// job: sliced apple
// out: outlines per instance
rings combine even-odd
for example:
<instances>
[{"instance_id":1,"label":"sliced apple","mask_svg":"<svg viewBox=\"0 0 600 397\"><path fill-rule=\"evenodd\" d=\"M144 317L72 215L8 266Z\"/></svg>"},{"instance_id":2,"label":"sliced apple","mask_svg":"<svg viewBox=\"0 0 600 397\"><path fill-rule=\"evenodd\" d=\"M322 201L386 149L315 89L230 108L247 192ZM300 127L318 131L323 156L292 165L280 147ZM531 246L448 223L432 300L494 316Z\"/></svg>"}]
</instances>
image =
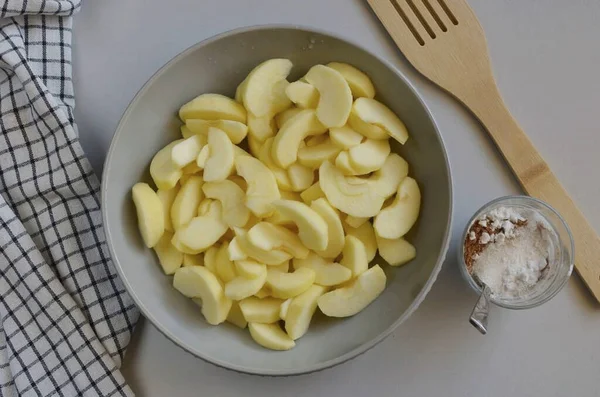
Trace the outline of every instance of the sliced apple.
<instances>
[{"instance_id":1,"label":"sliced apple","mask_svg":"<svg viewBox=\"0 0 600 397\"><path fill-rule=\"evenodd\" d=\"M314 173L313 169L298 163L294 163L288 167L287 172L292 189L295 192L297 192L305 190L313 184L314 178Z\"/></svg>"},{"instance_id":2,"label":"sliced apple","mask_svg":"<svg viewBox=\"0 0 600 397\"><path fill-rule=\"evenodd\" d=\"M234 166L234 161L235 157L234 146L225 132L216 128L209 128L208 139L209 155L205 163L203 177L206 182L225 180L232 173Z\"/></svg>"},{"instance_id":3,"label":"sliced apple","mask_svg":"<svg viewBox=\"0 0 600 397\"><path fill-rule=\"evenodd\" d=\"M168 275L174 274L177 269L180 268L183 262L183 254L176 249L171 243L172 233L166 231L154 247L156 253L164 273Z\"/></svg>"},{"instance_id":4,"label":"sliced apple","mask_svg":"<svg viewBox=\"0 0 600 397\"><path fill-rule=\"evenodd\" d=\"M250 216L250 212L245 204L245 193L237 184L230 180L224 180L216 182L207 182L201 187L206 197L215 199L221 202L223 213L223 220L227 223L229 227L244 227L248 221Z\"/></svg>"},{"instance_id":5,"label":"sliced apple","mask_svg":"<svg viewBox=\"0 0 600 397\"><path fill-rule=\"evenodd\" d=\"M304 258L308 255L309 251L302 243L297 235L284 227L265 222L260 222L254 226L248 231L247 236L248 241L253 245L263 250L268 251L275 249L281 249L290 253L296 258Z\"/></svg>"},{"instance_id":6,"label":"sliced apple","mask_svg":"<svg viewBox=\"0 0 600 397\"><path fill-rule=\"evenodd\" d=\"M248 322L257 323L274 323L278 321L280 309L283 300L274 298L267 297L262 299L255 297L249 297L239 301L240 308L244 317Z\"/></svg>"},{"instance_id":7,"label":"sliced apple","mask_svg":"<svg viewBox=\"0 0 600 397\"><path fill-rule=\"evenodd\" d=\"M300 194L301 197L304 202L308 205L309 205L315 200L325 197L325 195L322 190L318 181L311 186Z\"/></svg>"},{"instance_id":8,"label":"sliced apple","mask_svg":"<svg viewBox=\"0 0 600 397\"><path fill-rule=\"evenodd\" d=\"M327 247L323 250L318 250L317 253L325 258L335 258L341 253L344 246L345 240L344 232L341 220L337 212L329 203L325 198L320 198L312 202L310 207L324 219L327 225L328 233L328 240Z\"/></svg>"},{"instance_id":9,"label":"sliced apple","mask_svg":"<svg viewBox=\"0 0 600 397\"><path fill-rule=\"evenodd\" d=\"M352 271L352 276L355 277L367 270L368 266L368 259L365 245L363 244L361 240L353 236L346 236L345 243L342 253L342 258L339 263Z\"/></svg>"},{"instance_id":10,"label":"sliced apple","mask_svg":"<svg viewBox=\"0 0 600 397\"><path fill-rule=\"evenodd\" d=\"M247 182L246 199L246 205L255 216L262 217L266 217L272 214L274 210L272 202L280 198L279 190L274 176L267 166L257 159L247 156L241 156L236 158L235 162L237 173Z\"/></svg>"},{"instance_id":11,"label":"sliced apple","mask_svg":"<svg viewBox=\"0 0 600 397\"><path fill-rule=\"evenodd\" d=\"M258 117L264 116L273 113L274 107L275 98L280 99L279 91L282 87L277 84L281 81L286 79L290 72L292 67L292 62L286 59L270 59L258 65L250 72L245 81L241 94L244 105L251 113Z\"/></svg>"},{"instance_id":12,"label":"sliced apple","mask_svg":"<svg viewBox=\"0 0 600 397\"><path fill-rule=\"evenodd\" d=\"M348 123L351 128L365 137L370 139L383 140L389 138L389 134L382 128L374 124L371 124L364 121L357 115L355 109L353 108L348 119Z\"/></svg>"},{"instance_id":13,"label":"sliced apple","mask_svg":"<svg viewBox=\"0 0 600 397\"><path fill-rule=\"evenodd\" d=\"M409 136L405 125L389 108L377 100L368 98L358 98L353 105L353 110L358 118L366 123L375 125L383 129L395 140L402 144L406 142Z\"/></svg>"},{"instance_id":14,"label":"sliced apple","mask_svg":"<svg viewBox=\"0 0 600 397\"><path fill-rule=\"evenodd\" d=\"M186 225L177 230L173 238L176 239L184 245L195 251L204 251L217 242L228 229L227 225L222 219L220 215L211 214L195 217ZM221 206L219 202L214 202L221 214Z\"/></svg>"},{"instance_id":15,"label":"sliced apple","mask_svg":"<svg viewBox=\"0 0 600 397\"><path fill-rule=\"evenodd\" d=\"M318 285L312 285L310 288L301 294L293 298L285 314L285 328L287 333L292 339L296 340L303 336L307 331L313 316L317 308L318 299L327 291L326 287Z\"/></svg>"},{"instance_id":16,"label":"sliced apple","mask_svg":"<svg viewBox=\"0 0 600 397\"><path fill-rule=\"evenodd\" d=\"M379 170L382 167L390 153L390 146L388 140L377 140L367 139L365 142L353 147L348 150L348 156L352 169L356 170L360 174L365 174Z\"/></svg>"},{"instance_id":17,"label":"sliced apple","mask_svg":"<svg viewBox=\"0 0 600 397\"><path fill-rule=\"evenodd\" d=\"M402 180L408 175L409 167L407 162L401 157L395 153L391 153L387 158L381 169L375 171L369 179L374 183L375 189L380 196L387 198L392 196L397 190Z\"/></svg>"},{"instance_id":18,"label":"sliced apple","mask_svg":"<svg viewBox=\"0 0 600 397\"><path fill-rule=\"evenodd\" d=\"M211 127L219 129L225 132L230 139L234 144L238 144L247 136L249 127L245 124L241 122L230 120L214 120L192 119L188 119L186 122L186 126L190 132L206 139L208 136L208 131Z\"/></svg>"},{"instance_id":19,"label":"sliced apple","mask_svg":"<svg viewBox=\"0 0 600 397\"><path fill-rule=\"evenodd\" d=\"M235 265L236 273L246 278L256 278L262 275L266 271L265 264L258 262L254 260L247 259L245 260L241 260L235 261Z\"/></svg>"},{"instance_id":20,"label":"sliced apple","mask_svg":"<svg viewBox=\"0 0 600 397\"><path fill-rule=\"evenodd\" d=\"M295 346L295 342L283 331L277 323L273 324L249 323L248 326L251 335L254 341L265 348L278 351L290 350Z\"/></svg>"},{"instance_id":21,"label":"sliced apple","mask_svg":"<svg viewBox=\"0 0 600 397\"><path fill-rule=\"evenodd\" d=\"M268 138L263 144L260 149L260 152L257 158L268 167L272 172L277 182L278 187L282 190L291 191L293 188L290 179L286 170L280 167L272 160L271 153L272 146L274 138Z\"/></svg>"},{"instance_id":22,"label":"sliced apple","mask_svg":"<svg viewBox=\"0 0 600 397\"><path fill-rule=\"evenodd\" d=\"M150 167L150 173L153 180L158 189L164 190L168 190L174 187L182 176L182 170L173 164L171 157L171 153L174 146L183 141L184 140L175 140L156 153L151 162Z\"/></svg>"},{"instance_id":23,"label":"sliced apple","mask_svg":"<svg viewBox=\"0 0 600 397\"><path fill-rule=\"evenodd\" d=\"M285 300L280 306L279 316L281 320L285 320L287 316L287 312L289 308L289 304L290 305L293 298L288 298L290 299Z\"/></svg>"},{"instance_id":24,"label":"sliced apple","mask_svg":"<svg viewBox=\"0 0 600 397\"><path fill-rule=\"evenodd\" d=\"M319 251L326 249L328 244L328 231L327 224L323 218L315 211L303 203L287 200L278 200L273 202L273 206L284 216L288 217L295 223L299 230L298 235L303 244L308 248Z\"/></svg>"},{"instance_id":25,"label":"sliced apple","mask_svg":"<svg viewBox=\"0 0 600 397\"><path fill-rule=\"evenodd\" d=\"M349 155L348 151L341 151L337 156L335 160L335 165L344 175L349 176L359 175L360 173L358 170L354 169L353 165L351 164Z\"/></svg>"},{"instance_id":26,"label":"sliced apple","mask_svg":"<svg viewBox=\"0 0 600 397\"><path fill-rule=\"evenodd\" d=\"M409 231L416 221L419 215L421 196L419 188L415 180L409 176L403 179L398 188L396 198L392 204L384 209L375 217L374 226L376 233L381 237L389 239L396 239L402 237Z\"/></svg>"},{"instance_id":27,"label":"sliced apple","mask_svg":"<svg viewBox=\"0 0 600 397\"><path fill-rule=\"evenodd\" d=\"M278 113L275 117L276 124L278 129L281 129L285 123L286 122L294 116L296 115L304 109L296 107L292 107L288 109L287 109L282 112Z\"/></svg>"},{"instance_id":28,"label":"sliced apple","mask_svg":"<svg viewBox=\"0 0 600 397\"><path fill-rule=\"evenodd\" d=\"M268 265L278 265L290 260L293 256L289 253L282 250L263 250L255 246L248 241L247 234L245 230L238 228L234 228L236 235L235 239L245 254L259 262Z\"/></svg>"},{"instance_id":29,"label":"sliced apple","mask_svg":"<svg viewBox=\"0 0 600 397\"><path fill-rule=\"evenodd\" d=\"M298 150L298 162L303 165L312 169L318 169L323 162L335 158L341 150L337 145L333 144L329 138L328 139L325 134L320 136L326 136L323 142L316 145L303 147Z\"/></svg>"},{"instance_id":30,"label":"sliced apple","mask_svg":"<svg viewBox=\"0 0 600 397\"><path fill-rule=\"evenodd\" d=\"M327 293L318 298L318 307L324 314L330 317L347 317L352 316L363 310L379 296L385 288L386 280L385 274L379 265L375 265L360 275L347 286Z\"/></svg>"},{"instance_id":31,"label":"sliced apple","mask_svg":"<svg viewBox=\"0 0 600 397\"><path fill-rule=\"evenodd\" d=\"M182 266L188 267L191 266L204 266L204 254L190 255L192 254L183 254Z\"/></svg>"},{"instance_id":32,"label":"sliced apple","mask_svg":"<svg viewBox=\"0 0 600 397\"><path fill-rule=\"evenodd\" d=\"M199 169L203 170L210 155L210 147L206 144L201 150L198 155L196 160L196 164Z\"/></svg>"},{"instance_id":33,"label":"sliced apple","mask_svg":"<svg viewBox=\"0 0 600 397\"><path fill-rule=\"evenodd\" d=\"M256 140L263 142L267 139L275 135L277 129L275 121L271 115L259 117L249 114L248 117L248 126L249 134Z\"/></svg>"},{"instance_id":34,"label":"sliced apple","mask_svg":"<svg viewBox=\"0 0 600 397\"><path fill-rule=\"evenodd\" d=\"M294 259L293 263L294 269L307 268L312 269L315 273L315 284L323 286L335 286L343 283L351 279L352 275L352 271L348 268L340 264L324 258L313 252L312 251L306 259Z\"/></svg>"},{"instance_id":35,"label":"sliced apple","mask_svg":"<svg viewBox=\"0 0 600 397\"><path fill-rule=\"evenodd\" d=\"M315 110L306 109L300 112L285 123L274 138L272 149L272 157L276 164L283 168L287 168L292 164L296 162L299 148L302 141L309 135L317 135L326 132L327 128L318 121Z\"/></svg>"},{"instance_id":36,"label":"sliced apple","mask_svg":"<svg viewBox=\"0 0 600 397\"><path fill-rule=\"evenodd\" d=\"M184 254L193 255L194 255L198 254L202 252L202 250L194 250L188 247L183 244L173 235L173 237L171 241L172 245L180 252Z\"/></svg>"},{"instance_id":37,"label":"sliced apple","mask_svg":"<svg viewBox=\"0 0 600 397\"><path fill-rule=\"evenodd\" d=\"M266 222L276 225L284 226L289 228L290 226L295 227L295 224L293 220L289 217L283 215L279 211L275 211L272 215L266 218L265 219Z\"/></svg>"},{"instance_id":38,"label":"sliced apple","mask_svg":"<svg viewBox=\"0 0 600 397\"><path fill-rule=\"evenodd\" d=\"M172 188L167 190L163 190L159 189L156 193L160 200L162 204L164 217L164 227L166 231L174 231L171 220L171 208L176 196L179 191L180 187L177 185Z\"/></svg>"},{"instance_id":39,"label":"sliced apple","mask_svg":"<svg viewBox=\"0 0 600 397\"><path fill-rule=\"evenodd\" d=\"M346 63L332 62L326 65L339 72L346 80L351 90L352 94L355 98L363 97L372 98L375 96L375 89L371 80L366 74L355 67Z\"/></svg>"},{"instance_id":40,"label":"sliced apple","mask_svg":"<svg viewBox=\"0 0 600 397\"><path fill-rule=\"evenodd\" d=\"M271 293L270 289L266 286L263 286L254 296L257 298L262 299L266 298L271 297Z\"/></svg>"},{"instance_id":41,"label":"sliced apple","mask_svg":"<svg viewBox=\"0 0 600 397\"><path fill-rule=\"evenodd\" d=\"M148 248L154 247L160 240L165 230L164 221L163 204L158 196L147 183L136 183L132 189L132 197L135 205L138 221L138 227L142 236L143 241Z\"/></svg>"},{"instance_id":42,"label":"sliced apple","mask_svg":"<svg viewBox=\"0 0 600 397\"><path fill-rule=\"evenodd\" d=\"M315 87L319 93L319 99L317 107L317 116L320 122L328 128L335 127L341 127L346 124L352 107L352 94L349 86L345 79L338 71L323 65L314 65L308 72L305 77L308 83Z\"/></svg>"},{"instance_id":43,"label":"sliced apple","mask_svg":"<svg viewBox=\"0 0 600 397\"><path fill-rule=\"evenodd\" d=\"M359 227L366 222L371 218L365 217L355 217L351 215L347 215L345 219L345 221L349 226L353 228L357 228Z\"/></svg>"},{"instance_id":44,"label":"sliced apple","mask_svg":"<svg viewBox=\"0 0 600 397\"><path fill-rule=\"evenodd\" d=\"M251 279L239 276L228 282L225 287L225 295L233 300L239 301L255 294L264 286L267 276L267 271L265 267L262 273L257 277Z\"/></svg>"},{"instance_id":45,"label":"sliced apple","mask_svg":"<svg viewBox=\"0 0 600 397\"><path fill-rule=\"evenodd\" d=\"M173 146L171 150L171 160L176 168L182 168L196 160L199 153L202 148L206 143L202 137L195 135L180 142Z\"/></svg>"},{"instance_id":46,"label":"sliced apple","mask_svg":"<svg viewBox=\"0 0 600 397\"><path fill-rule=\"evenodd\" d=\"M229 243L226 242L221 245L215 259L215 273L225 284L237 277L236 268L234 264L229 258L229 254L228 249Z\"/></svg>"},{"instance_id":47,"label":"sliced apple","mask_svg":"<svg viewBox=\"0 0 600 397\"><path fill-rule=\"evenodd\" d=\"M416 257L416 251L415 247L403 238L393 239L386 239L382 237L376 236L379 253L382 258L391 266L400 266L405 264Z\"/></svg>"},{"instance_id":48,"label":"sliced apple","mask_svg":"<svg viewBox=\"0 0 600 397\"><path fill-rule=\"evenodd\" d=\"M303 108L316 109L319 101L319 93L315 87L308 83L300 81L296 81L288 85L286 89L286 94L291 101L298 107Z\"/></svg>"},{"instance_id":49,"label":"sliced apple","mask_svg":"<svg viewBox=\"0 0 600 397\"><path fill-rule=\"evenodd\" d=\"M220 324L226 320L232 305L232 301L224 295L224 292L220 282L214 274L204 267L197 266L195 267L182 267L175 272L173 283L174 288L187 297L192 298L200 298L202 302L202 313L208 323L212 325Z\"/></svg>"},{"instance_id":50,"label":"sliced apple","mask_svg":"<svg viewBox=\"0 0 600 397\"><path fill-rule=\"evenodd\" d=\"M292 273L283 273L283 272L267 270L266 284L270 289L273 297L284 299L292 298L306 291L315 281L315 272L311 269L305 267L301 267Z\"/></svg>"},{"instance_id":51,"label":"sliced apple","mask_svg":"<svg viewBox=\"0 0 600 397\"><path fill-rule=\"evenodd\" d=\"M189 119L224 120L230 120L237 121L242 123L246 123L246 110L243 106L232 99L220 94L202 94L181 107L179 111L179 117L185 122Z\"/></svg>"},{"instance_id":52,"label":"sliced apple","mask_svg":"<svg viewBox=\"0 0 600 397\"><path fill-rule=\"evenodd\" d=\"M231 240L229 245L228 247L229 255L229 259L232 261L236 261L245 260L249 257L248 256L244 251L239 243L239 241L236 236Z\"/></svg>"},{"instance_id":53,"label":"sliced apple","mask_svg":"<svg viewBox=\"0 0 600 397\"><path fill-rule=\"evenodd\" d=\"M228 314L226 321L238 327L239 328L243 329L247 327L247 323L240 308L239 303L234 301Z\"/></svg>"},{"instance_id":54,"label":"sliced apple","mask_svg":"<svg viewBox=\"0 0 600 397\"><path fill-rule=\"evenodd\" d=\"M203 194L202 190L203 180L201 176L191 176L179 190L174 200L170 210L171 222L175 231L186 225L197 215L199 205L203 198Z\"/></svg>"},{"instance_id":55,"label":"sliced apple","mask_svg":"<svg viewBox=\"0 0 600 397\"><path fill-rule=\"evenodd\" d=\"M220 246L218 245L213 245L206 250L204 254L204 266L213 273L216 274L217 264L217 256L219 252Z\"/></svg>"}]
</instances>

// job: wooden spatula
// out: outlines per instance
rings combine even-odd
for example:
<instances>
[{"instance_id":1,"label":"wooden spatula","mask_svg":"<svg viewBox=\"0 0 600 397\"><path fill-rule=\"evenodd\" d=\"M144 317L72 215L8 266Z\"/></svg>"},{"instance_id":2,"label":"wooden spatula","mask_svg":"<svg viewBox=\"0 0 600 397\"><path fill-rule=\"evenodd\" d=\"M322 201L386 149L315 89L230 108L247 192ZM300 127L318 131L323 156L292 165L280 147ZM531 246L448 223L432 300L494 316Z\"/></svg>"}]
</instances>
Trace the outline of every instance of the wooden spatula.
<instances>
[{"instance_id":1,"label":"wooden spatula","mask_svg":"<svg viewBox=\"0 0 600 397\"><path fill-rule=\"evenodd\" d=\"M600 302L600 239L571 199L510 113L506 107L497 88L491 69L484 33L475 15L465 0L366 0L405 56L419 72L462 102L483 124L500 150L524 189L528 194L549 203L565 218L571 229L575 240L575 267L596 299Z\"/></svg>"}]
</instances>

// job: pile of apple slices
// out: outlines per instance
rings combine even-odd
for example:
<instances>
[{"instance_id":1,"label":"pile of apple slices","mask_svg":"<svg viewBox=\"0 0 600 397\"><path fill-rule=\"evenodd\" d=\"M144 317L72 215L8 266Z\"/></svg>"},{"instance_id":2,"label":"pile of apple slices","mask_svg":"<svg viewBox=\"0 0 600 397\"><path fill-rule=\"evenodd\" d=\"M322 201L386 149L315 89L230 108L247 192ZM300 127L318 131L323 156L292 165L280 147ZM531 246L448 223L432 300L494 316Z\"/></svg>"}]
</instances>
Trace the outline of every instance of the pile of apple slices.
<instances>
[{"instance_id":1,"label":"pile of apple slices","mask_svg":"<svg viewBox=\"0 0 600 397\"><path fill-rule=\"evenodd\" d=\"M182 138L159 150L150 163L150 173L157 190L142 182L132 188L140 232L147 247L154 249L165 274L174 275L173 284L178 291L198 304L207 322L214 325L227 321L241 328L249 328L252 338L262 346L276 350L288 350L306 333L316 308L329 317L348 317L360 312L381 294L386 284L386 276L379 265L368 266L378 252L389 265L399 266L414 258L417 250L403 237L416 222L420 207L420 192L416 181L408 176L408 163L390 149L390 138L404 144L409 137L405 126L391 110L373 98L376 92L369 77L351 65L339 63L313 66L300 81L287 82L292 65L288 59L271 59L257 66L238 87L235 100L219 94L202 94L180 108Z\"/></svg>"}]
</instances>

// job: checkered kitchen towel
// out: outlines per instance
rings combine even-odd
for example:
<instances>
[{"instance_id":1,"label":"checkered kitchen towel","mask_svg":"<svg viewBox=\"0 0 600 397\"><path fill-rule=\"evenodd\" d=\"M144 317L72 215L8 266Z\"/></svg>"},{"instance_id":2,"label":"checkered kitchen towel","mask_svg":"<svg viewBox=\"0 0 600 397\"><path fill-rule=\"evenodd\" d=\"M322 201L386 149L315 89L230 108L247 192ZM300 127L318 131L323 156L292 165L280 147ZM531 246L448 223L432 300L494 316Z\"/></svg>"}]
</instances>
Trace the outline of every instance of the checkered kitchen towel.
<instances>
[{"instance_id":1,"label":"checkered kitchen towel","mask_svg":"<svg viewBox=\"0 0 600 397\"><path fill-rule=\"evenodd\" d=\"M114 270L105 242L99 205L99 184L80 146L73 117L74 100L71 73L71 16L80 7L80 0L0 0L0 396L132 396L118 369L138 316L138 312Z\"/></svg>"}]
</instances>

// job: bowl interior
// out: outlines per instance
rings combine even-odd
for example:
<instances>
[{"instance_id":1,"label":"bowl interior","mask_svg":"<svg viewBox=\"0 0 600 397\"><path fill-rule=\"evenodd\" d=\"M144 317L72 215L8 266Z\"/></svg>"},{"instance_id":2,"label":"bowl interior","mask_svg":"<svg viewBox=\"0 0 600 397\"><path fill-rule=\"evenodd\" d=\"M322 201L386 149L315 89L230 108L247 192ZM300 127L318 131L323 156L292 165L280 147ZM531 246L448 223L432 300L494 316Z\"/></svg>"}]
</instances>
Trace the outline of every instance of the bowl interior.
<instances>
[{"instance_id":1,"label":"bowl interior","mask_svg":"<svg viewBox=\"0 0 600 397\"><path fill-rule=\"evenodd\" d=\"M448 245L451 208L451 184L448 164L442 141L428 112L411 87L395 70L374 56L350 43L330 35L293 27L258 27L230 32L201 43L181 54L160 70L137 95L124 115L114 136L104 169L102 199L104 217L111 252L125 284L146 317L168 337L193 354L221 366L244 372L268 375L297 374L321 369L344 361L368 349L386 336L418 306L433 283L443 260ZM347 62L361 69L371 77L377 90L377 98L397 113L407 125L412 137L405 146L393 145L393 149L404 157L411 166L410 174L420 183L422 194L421 218L408 236L419 252L417 258L402 268L383 266L388 276L388 287L376 301L357 316L342 320L317 315L308 333L298 341L295 349L285 352L272 352L255 344L248 333L226 323L216 328L205 323L196 305L171 287L172 278L162 273L153 252L144 248L137 229L135 211L131 200L130 189L138 181L150 181L148 170L150 160L159 149L179 136L180 122L176 113L181 105L201 93L212 92L233 96L236 87L253 67L265 60L274 57L290 58L295 64L290 80L301 77L312 65L334 61Z\"/></svg>"}]
</instances>

